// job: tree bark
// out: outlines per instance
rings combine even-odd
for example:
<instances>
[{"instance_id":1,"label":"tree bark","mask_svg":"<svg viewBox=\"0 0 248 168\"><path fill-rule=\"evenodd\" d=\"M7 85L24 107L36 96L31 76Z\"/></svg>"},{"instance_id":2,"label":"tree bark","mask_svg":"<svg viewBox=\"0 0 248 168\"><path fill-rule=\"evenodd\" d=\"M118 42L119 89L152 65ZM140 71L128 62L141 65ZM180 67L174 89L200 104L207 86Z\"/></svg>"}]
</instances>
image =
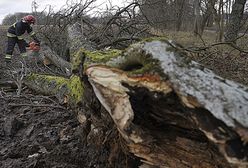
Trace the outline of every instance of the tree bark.
<instances>
[{"instance_id":1,"label":"tree bark","mask_svg":"<svg viewBox=\"0 0 248 168\"><path fill-rule=\"evenodd\" d=\"M78 76L72 75L69 79L62 77L45 75L33 74L27 77L24 82L29 88L31 88L37 92L37 93L45 95L52 95L56 96L60 103L63 104L70 104L70 106L74 107L78 104L82 102L83 96L84 88L83 84Z\"/></svg>"},{"instance_id":2,"label":"tree bark","mask_svg":"<svg viewBox=\"0 0 248 168\"><path fill-rule=\"evenodd\" d=\"M232 11L230 17L230 21L228 25L227 26L227 31L225 37L225 41L228 42L233 42L235 43L237 39L241 24L241 22L243 18L243 14L246 1L247 0L235 0L235 1L232 7Z\"/></svg>"},{"instance_id":3,"label":"tree bark","mask_svg":"<svg viewBox=\"0 0 248 168\"><path fill-rule=\"evenodd\" d=\"M186 53L182 52L179 47L165 40L148 40L130 46L126 52L115 54L110 56L110 52L105 52L105 55L96 56L96 52L88 52L82 51L85 58L82 60L85 67L82 78L81 76L83 89L81 103L77 103L77 108L82 109L89 109L90 113L85 110L81 110L77 113L81 122L91 124L91 128L101 125L105 125L103 129L98 130L99 134L95 135L95 129L89 128L85 136L91 139L90 143L94 143L97 138L101 137L105 142L107 138L102 138L107 135L100 133L106 131L114 126L118 131L123 140L117 142L125 146L122 151L128 151L130 155L134 154L139 161L152 166L167 167L222 167L243 166L247 165L248 152L246 143L248 140L247 134L248 122L247 118L248 114L248 98L247 87L232 82L224 79L214 74L200 65L187 59ZM51 88L51 83L61 87L56 87L53 93L60 92L63 85L58 85L60 80L45 82L47 79L36 77L29 80L34 82L29 86L35 89L44 87L48 94L52 92L46 88ZM66 93L73 92L69 95L78 95L78 89L69 89Z\"/></svg>"},{"instance_id":4,"label":"tree bark","mask_svg":"<svg viewBox=\"0 0 248 168\"><path fill-rule=\"evenodd\" d=\"M208 0L210 1L206 2L206 10L202 17L201 27L201 31L203 32L205 28L206 25L210 27L213 25L213 21L212 19L214 12L213 12L215 4L216 4L216 0Z\"/></svg>"},{"instance_id":5,"label":"tree bark","mask_svg":"<svg viewBox=\"0 0 248 168\"><path fill-rule=\"evenodd\" d=\"M215 75L210 71L196 63L188 60L182 53L178 55L177 47L168 42L156 41L142 42L130 47L123 57L109 62L106 64L125 70L125 72L107 67L97 66L92 66L87 69L86 73L97 97L111 116L128 145L130 150L137 156L143 158L144 162L155 166L184 167L190 166L197 167L213 167L218 166L229 167L229 164L243 165L247 165L247 137L248 96L247 87L242 86ZM150 75L130 75L139 72L150 71ZM201 143L210 145L209 148L205 148L199 144ZM211 153L216 160L212 160L207 154ZM153 61L154 65L146 65ZM132 68L129 67L131 62Z\"/></svg>"},{"instance_id":6,"label":"tree bark","mask_svg":"<svg viewBox=\"0 0 248 168\"><path fill-rule=\"evenodd\" d=\"M184 10L185 4L185 0L177 0L179 1L175 1L177 13L175 14L177 14L176 19L177 17L176 26L176 30L179 31L180 31L182 25L183 19Z\"/></svg>"},{"instance_id":7,"label":"tree bark","mask_svg":"<svg viewBox=\"0 0 248 168\"><path fill-rule=\"evenodd\" d=\"M197 36L201 36L203 32L202 32L201 28L201 24L202 20L201 22L200 7L200 2L202 1L198 0L194 0L194 13L195 17L194 26L194 35Z\"/></svg>"}]
</instances>

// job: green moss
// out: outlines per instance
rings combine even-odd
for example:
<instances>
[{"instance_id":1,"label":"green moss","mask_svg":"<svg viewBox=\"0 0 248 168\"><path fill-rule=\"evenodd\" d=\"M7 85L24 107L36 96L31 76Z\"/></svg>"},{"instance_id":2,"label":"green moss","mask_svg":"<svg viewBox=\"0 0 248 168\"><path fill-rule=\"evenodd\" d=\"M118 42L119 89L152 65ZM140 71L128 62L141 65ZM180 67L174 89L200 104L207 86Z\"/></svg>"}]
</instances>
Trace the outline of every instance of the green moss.
<instances>
[{"instance_id":1,"label":"green moss","mask_svg":"<svg viewBox=\"0 0 248 168\"><path fill-rule=\"evenodd\" d=\"M83 62L85 58L85 50L82 48L80 48L76 53L72 54L72 71L79 70L79 67L82 62L83 64Z\"/></svg>"},{"instance_id":2,"label":"green moss","mask_svg":"<svg viewBox=\"0 0 248 168\"><path fill-rule=\"evenodd\" d=\"M84 86L80 78L81 77L79 77L75 75L71 76L71 77L68 83L68 87L70 90L70 97L71 97L75 100L76 104L82 101L83 99L84 90Z\"/></svg>"},{"instance_id":3,"label":"green moss","mask_svg":"<svg viewBox=\"0 0 248 168\"><path fill-rule=\"evenodd\" d=\"M152 58L149 54L141 53L133 51L132 53L128 53L130 54L128 60L131 58L136 58L136 64L138 64L143 65L136 69L134 68L133 70L129 71L128 72L129 75L134 75L143 74L150 73L148 74L153 74L157 73L158 74L162 74L162 69L161 71L160 65L158 60ZM127 61L127 65L128 64L132 59L129 61Z\"/></svg>"},{"instance_id":4,"label":"green moss","mask_svg":"<svg viewBox=\"0 0 248 168\"><path fill-rule=\"evenodd\" d=\"M104 51L90 51L83 49L85 48L80 48L74 55L73 53L72 64L72 70L77 70L82 62L85 68L89 66L89 65L96 64L104 64L108 61L113 58L115 58L121 55L123 51L115 49Z\"/></svg>"},{"instance_id":5,"label":"green moss","mask_svg":"<svg viewBox=\"0 0 248 168\"><path fill-rule=\"evenodd\" d=\"M85 68L86 67L92 64L104 64L110 60L115 58L121 55L122 53L122 51L121 50L113 49L112 50L102 51L95 51L91 52L89 51L85 51L86 59L85 63L84 64Z\"/></svg>"},{"instance_id":6,"label":"green moss","mask_svg":"<svg viewBox=\"0 0 248 168\"><path fill-rule=\"evenodd\" d=\"M148 73L152 74L156 73L158 74L162 74L162 70L161 70L159 62L157 59L153 59L151 55L148 54L141 51L139 45L137 48L136 44L134 44L127 49L125 53L117 58L110 61L106 63L109 66L123 70L127 72L130 76L144 74Z\"/></svg>"},{"instance_id":7,"label":"green moss","mask_svg":"<svg viewBox=\"0 0 248 168\"><path fill-rule=\"evenodd\" d=\"M57 95L60 91L63 94L65 94L61 96L65 96L65 95L69 96L70 100L69 99L70 104L77 104L82 101L84 92L84 86L79 76L74 75L69 79L61 77L55 76L43 75L33 74L28 77L28 80L35 81L33 80L39 81L39 85L42 85L37 87L40 87L48 93L46 94L53 94Z\"/></svg>"}]
</instances>

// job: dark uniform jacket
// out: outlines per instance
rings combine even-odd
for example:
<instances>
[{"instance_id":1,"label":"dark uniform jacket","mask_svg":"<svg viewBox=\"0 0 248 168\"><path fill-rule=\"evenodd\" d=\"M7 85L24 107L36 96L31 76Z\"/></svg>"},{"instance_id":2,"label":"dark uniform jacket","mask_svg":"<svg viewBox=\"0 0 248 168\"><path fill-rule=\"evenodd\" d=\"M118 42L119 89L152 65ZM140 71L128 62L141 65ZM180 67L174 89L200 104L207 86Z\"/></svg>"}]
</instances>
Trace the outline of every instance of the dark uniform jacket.
<instances>
[{"instance_id":1,"label":"dark uniform jacket","mask_svg":"<svg viewBox=\"0 0 248 168\"><path fill-rule=\"evenodd\" d=\"M10 59L14 49L16 42L18 45L21 53L25 53L26 51L26 47L30 46L29 45L24 39L24 38L22 35L26 32L33 38L35 42L39 43L39 41L35 35L35 34L33 31L31 26L27 23L22 20L20 21L19 21L10 26L7 32L8 40L8 45L6 51L6 58Z\"/></svg>"},{"instance_id":2,"label":"dark uniform jacket","mask_svg":"<svg viewBox=\"0 0 248 168\"><path fill-rule=\"evenodd\" d=\"M32 27L27 23L22 21L19 21L13 24L13 25L9 27L7 35L9 37L17 37L19 41L20 40L23 40L23 36L22 35L26 32L32 36L36 35L35 34L33 31Z\"/></svg>"}]
</instances>

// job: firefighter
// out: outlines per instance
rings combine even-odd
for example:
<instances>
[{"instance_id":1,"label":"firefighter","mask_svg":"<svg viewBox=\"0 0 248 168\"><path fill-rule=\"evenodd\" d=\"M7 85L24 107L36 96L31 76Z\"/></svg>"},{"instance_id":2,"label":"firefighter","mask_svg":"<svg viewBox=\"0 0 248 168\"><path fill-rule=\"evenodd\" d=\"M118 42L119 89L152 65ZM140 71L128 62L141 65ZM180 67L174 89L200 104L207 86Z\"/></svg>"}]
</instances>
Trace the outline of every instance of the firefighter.
<instances>
[{"instance_id":1,"label":"firefighter","mask_svg":"<svg viewBox=\"0 0 248 168\"><path fill-rule=\"evenodd\" d=\"M5 59L7 63L11 61L11 60L15 45L17 43L22 57L23 57L27 56L26 51L26 47L28 47L30 45L24 40L23 35L26 32L32 37L35 42L39 44L40 42L36 36L32 29L31 24L35 24L35 17L32 15L28 15L24 17L19 21L10 26L7 33L8 41L7 48L6 52Z\"/></svg>"}]
</instances>

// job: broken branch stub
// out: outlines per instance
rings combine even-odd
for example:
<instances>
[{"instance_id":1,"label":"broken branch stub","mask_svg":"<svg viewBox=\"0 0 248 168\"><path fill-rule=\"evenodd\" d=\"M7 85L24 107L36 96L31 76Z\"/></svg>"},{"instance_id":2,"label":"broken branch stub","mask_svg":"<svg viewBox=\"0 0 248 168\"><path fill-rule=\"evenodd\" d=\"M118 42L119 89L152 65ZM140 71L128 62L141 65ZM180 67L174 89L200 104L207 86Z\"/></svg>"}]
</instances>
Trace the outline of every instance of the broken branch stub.
<instances>
[{"instance_id":1,"label":"broken branch stub","mask_svg":"<svg viewBox=\"0 0 248 168\"><path fill-rule=\"evenodd\" d=\"M86 73L96 95L101 103L110 114L123 138L125 139L130 150L135 155L141 158L142 161L148 164L164 167L186 167L190 166L197 167L229 167L233 164L240 166L248 164L247 160L248 156L247 146L248 110L248 88L228 80L226 80L216 75L211 71L188 59L186 54L178 50L174 44L164 40L148 40L130 46L123 55L108 61L105 66L94 65L90 66L86 69Z\"/></svg>"}]
</instances>

